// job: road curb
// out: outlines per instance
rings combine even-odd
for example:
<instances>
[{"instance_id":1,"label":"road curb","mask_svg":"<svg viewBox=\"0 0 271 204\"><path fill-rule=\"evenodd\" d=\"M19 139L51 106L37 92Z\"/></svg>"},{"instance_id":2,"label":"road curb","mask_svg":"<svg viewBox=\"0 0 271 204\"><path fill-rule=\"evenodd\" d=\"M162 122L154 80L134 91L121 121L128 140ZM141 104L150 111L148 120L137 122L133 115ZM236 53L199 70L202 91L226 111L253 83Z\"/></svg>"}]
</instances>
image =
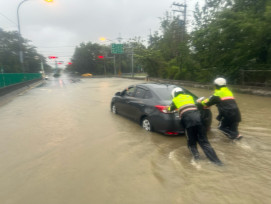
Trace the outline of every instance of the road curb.
<instances>
[{"instance_id":1,"label":"road curb","mask_svg":"<svg viewBox=\"0 0 271 204\"><path fill-rule=\"evenodd\" d=\"M30 90L44 83L44 80L42 79L38 80L37 80L22 84L17 84L17 86L15 87L7 87L0 89L0 106L4 105L11 101L17 96Z\"/></svg>"}]
</instances>

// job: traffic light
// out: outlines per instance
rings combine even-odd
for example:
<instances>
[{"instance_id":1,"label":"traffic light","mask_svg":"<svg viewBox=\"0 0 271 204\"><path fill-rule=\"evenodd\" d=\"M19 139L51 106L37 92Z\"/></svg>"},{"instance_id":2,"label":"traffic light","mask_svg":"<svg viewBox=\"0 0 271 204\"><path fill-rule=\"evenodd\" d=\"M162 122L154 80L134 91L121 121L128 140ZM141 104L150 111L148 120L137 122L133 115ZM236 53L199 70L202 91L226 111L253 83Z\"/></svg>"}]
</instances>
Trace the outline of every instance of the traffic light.
<instances>
[{"instance_id":1,"label":"traffic light","mask_svg":"<svg viewBox=\"0 0 271 204\"><path fill-rule=\"evenodd\" d=\"M51 59L55 59L59 57L54 56L50 56L47 58Z\"/></svg>"},{"instance_id":2,"label":"traffic light","mask_svg":"<svg viewBox=\"0 0 271 204\"><path fill-rule=\"evenodd\" d=\"M98 57L99 59L103 59L106 58L102 55L99 55Z\"/></svg>"}]
</instances>

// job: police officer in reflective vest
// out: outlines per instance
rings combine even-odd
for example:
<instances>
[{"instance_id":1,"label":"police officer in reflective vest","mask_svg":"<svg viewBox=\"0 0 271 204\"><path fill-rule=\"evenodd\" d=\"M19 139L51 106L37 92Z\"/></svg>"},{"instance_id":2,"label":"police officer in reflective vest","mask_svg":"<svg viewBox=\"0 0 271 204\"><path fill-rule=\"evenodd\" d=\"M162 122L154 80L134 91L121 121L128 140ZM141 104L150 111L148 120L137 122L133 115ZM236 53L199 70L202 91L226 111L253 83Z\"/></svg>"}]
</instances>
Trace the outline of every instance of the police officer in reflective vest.
<instances>
[{"instance_id":1,"label":"police officer in reflective vest","mask_svg":"<svg viewBox=\"0 0 271 204\"><path fill-rule=\"evenodd\" d=\"M215 104L217 106L219 113L216 119L220 122L218 128L228 137L233 140L237 140L242 138L243 137L239 134L238 127L239 123L241 120L241 115L238 107L234 97L232 93L226 86L226 80L223 78L218 78L214 80L215 87L215 91L213 95L209 98L202 101L197 101L200 102L204 107L208 107Z\"/></svg>"},{"instance_id":2,"label":"police officer in reflective vest","mask_svg":"<svg viewBox=\"0 0 271 204\"><path fill-rule=\"evenodd\" d=\"M179 115L181 119L181 122L185 130L188 141L188 146L195 160L199 159L199 153L197 147L198 142L205 154L209 159L211 161L218 165L222 165L222 163L217 156L214 150L211 146L207 138L206 133L204 130L201 122L200 113L196 106L193 98L191 95L185 94L181 88L177 87L172 90L172 98L173 96L172 102L168 109L172 111L177 109L179 111Z\"/></svg>"}]
</instances>

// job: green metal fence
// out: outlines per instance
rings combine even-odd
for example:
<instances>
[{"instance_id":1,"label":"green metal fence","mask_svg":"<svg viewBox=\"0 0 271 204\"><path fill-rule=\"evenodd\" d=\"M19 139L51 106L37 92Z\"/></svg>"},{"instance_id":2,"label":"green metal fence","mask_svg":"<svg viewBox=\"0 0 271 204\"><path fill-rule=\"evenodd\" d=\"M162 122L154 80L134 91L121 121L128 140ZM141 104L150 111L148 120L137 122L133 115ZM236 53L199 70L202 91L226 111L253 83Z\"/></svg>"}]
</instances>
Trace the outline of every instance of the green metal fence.
<instances>
[{"instance_id":1,"label":"green metal fence","mask_svg":"<svg viewBox=\"0 0 271 204\"><path fill-rule=\"evenodd\" d=\"M36 79L42 78L42 74L38 73L4 73L0 73L0 89L1 87L5 87L7 86L24 82Z\"/></svg>"}]
</instances>

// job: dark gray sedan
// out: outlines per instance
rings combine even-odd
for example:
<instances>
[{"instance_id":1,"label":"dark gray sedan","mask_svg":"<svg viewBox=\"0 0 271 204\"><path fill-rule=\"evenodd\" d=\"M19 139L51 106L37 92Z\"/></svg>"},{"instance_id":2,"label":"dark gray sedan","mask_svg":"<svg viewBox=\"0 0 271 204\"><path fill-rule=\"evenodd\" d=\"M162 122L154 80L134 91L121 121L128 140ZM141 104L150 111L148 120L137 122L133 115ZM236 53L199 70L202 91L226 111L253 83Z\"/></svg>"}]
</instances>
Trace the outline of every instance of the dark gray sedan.
<instances>
[{"instance_id":1,"label":"dark gray sedan","mask_svg":"<svg viewBox=\"0 0 271 204\"><path fill-rule=\"evenodd\" d=\"M111 103L111 110L113 113L122 115L136 122L142 126L145 130L150 131L155 131L167 135L177 135L184 134L184 129L180 122L180 120L178 112L168 112L166 107L170 105L172 100L171 91L178 86L174 85L167 84L147 83L132 85L127 88L121 92L117 92L113 97ZM201 114L203 123L208 129L211 125L212 115L210 109L201 109ZM182 87L181 87L184 91L186 93L194 97L195 102L198 97Z\"/></svg>"}]
</instances>

